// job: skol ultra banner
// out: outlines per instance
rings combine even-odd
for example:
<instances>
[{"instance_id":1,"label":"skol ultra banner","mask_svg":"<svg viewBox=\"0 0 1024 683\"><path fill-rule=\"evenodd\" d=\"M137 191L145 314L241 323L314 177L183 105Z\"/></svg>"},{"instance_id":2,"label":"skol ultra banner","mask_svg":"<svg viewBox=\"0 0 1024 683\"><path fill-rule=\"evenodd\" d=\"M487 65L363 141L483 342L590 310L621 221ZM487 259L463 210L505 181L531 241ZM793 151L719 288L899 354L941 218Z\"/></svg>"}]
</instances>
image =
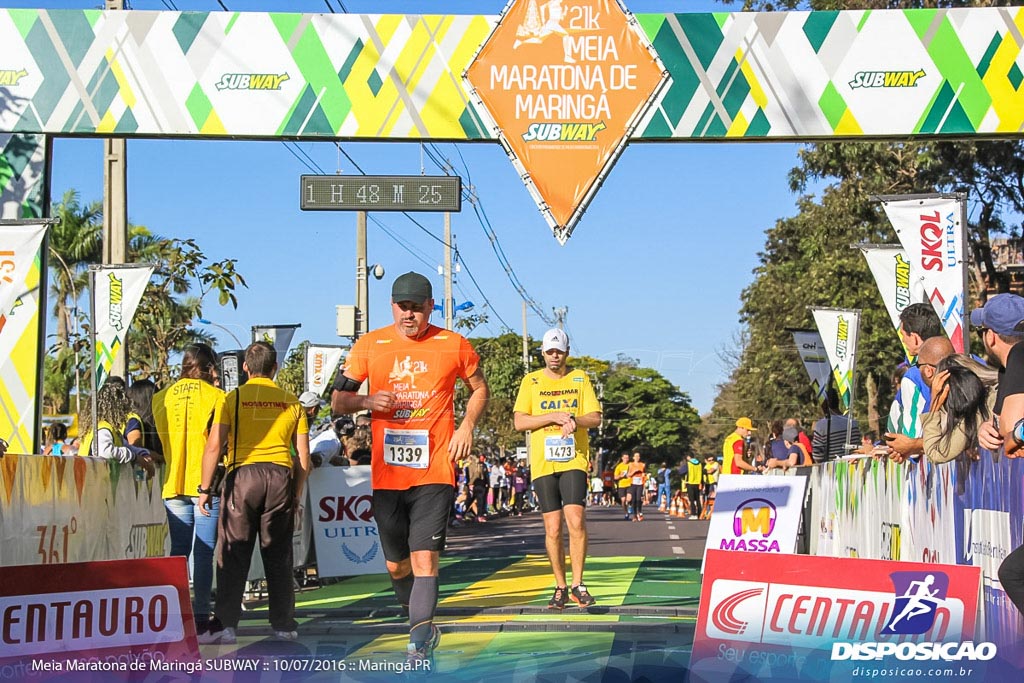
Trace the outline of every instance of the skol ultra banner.
<instances>
[{"instance_id":1,"label":"skol ultra banner","mask_svg":"<svg viewBox=\"0 0 1024 683\"><path fill-rule=\"evenodd\" d=\"M95 331L96 387L101 386L108 375L115 359L121 351L130 325L153 271L153 266L124 265L120 266L101 266L91 268L94 286L92 290L93 306L96 318L93 322Z\"/></svg>"},{"instance_id":2,"label":"skol ultra banner","mask_svg":"<svg viewBox=\"0 0 1024 683\"><path fill-rule=\"evenodd\" d=\"M821 337L817 331L809 330L792 330L794 342L802 362L807 372L816 397L820 399L824 396L828 386L828 378L831 370Z\"/></svg>"},{"instance_id":3,"label":"skol ultra banner","mask_svg":"<svg viewBox=\"0 0 1024 683\"><path fill-rule=\"evenodd\" d=\"M319 576L349 576L384 573L385 563L372 506L369 466L344 467L326 467L315 469L309 477L309 492L313 518L313 531Z\"/></svg>"},{"instance_id":4,"label":"skol ultra banner","mask_svg":"<svg viewBox=\"0 0 1024 683\"><path fill-rule=\"evenodd\" d=\"M252 342L263 341L268 343L273 346L277 354L277 360L279 369L284 364L287 358L287 354L294 336L295 332L301 325L296 324L290 325L252 326Z\"/></svg>"},{"instance_id":5,"label":"skol ultra banner","mask_svg":"<svg viewBox=\"0 0 1024 683\"><path fill-rule=\"evenodd\" d=\"M740 562L732 552L708 550L690 665L690 682L705 683L730 680L847 682L873 679L904 682L927 679L977 682L1004 679L986 675L998 652L997 645L976 636L980 569L965 566L790 555L748 554Z\"/></svg>"},{"instance_id":6,"label":"skol ultra banner","mask_svg":"<svg viewBox=\"0 0 1024 683\"><path fill-rule=\"evenodd\" d=\"M912 277L919 280L926 296L941 320L944 329L958 354L964 351L965 268L963 210L961 197L949 195L930 195L901 198L892 196L882 197L884 210L906 251L912 267Z\"/></svg>"},{"instance_id":7,"label":"skol ultra banner","mask_svg":"<svg viewBox=\"0 0 1024 683\"><path fill-rule=\"evenodd\" d=\"M307 346L305 367L306 385L307 390L312 391L321 397L327 387L332 383L336 369L337 369L346 350L346 347L325 345L315 345L311 344Z\"/></svg>"},{"instance_id":8,"label":"skol ultra banner","mask_svg":"<svg viewBox=\"0 0 1024 683\"><path fill-rule=\"evenodd\" d=\"M7 313L18 299L24 294L23 284L32 269L47 228L45 223L21 223L17 224L0 224L0 312Z\"/></svg>"},{"instance_id":9,"label":"skol ultra banner","mask_svg":"<svg viewBox=\"0 0 1024 683\"><path fill-rule=\"evenodd\" d=\"M643 32L615 0L513 0L494 29L465 73L466 80L512 160L557 238L564 243L635 128L639 118L667 76Z\"/></svg>"},{"instance_id":10,"label":"skol ultra banner","mask_svg":"<svg viewBox=\"0 0 1024 683\"><path fill-rule=\"evenodd\" d=\"M829 361L840 398L844 407L849 409L852 393L853 371L859 325L859 310L822 308L812 308L812 312Z\"/></svg>"}]
</instances>

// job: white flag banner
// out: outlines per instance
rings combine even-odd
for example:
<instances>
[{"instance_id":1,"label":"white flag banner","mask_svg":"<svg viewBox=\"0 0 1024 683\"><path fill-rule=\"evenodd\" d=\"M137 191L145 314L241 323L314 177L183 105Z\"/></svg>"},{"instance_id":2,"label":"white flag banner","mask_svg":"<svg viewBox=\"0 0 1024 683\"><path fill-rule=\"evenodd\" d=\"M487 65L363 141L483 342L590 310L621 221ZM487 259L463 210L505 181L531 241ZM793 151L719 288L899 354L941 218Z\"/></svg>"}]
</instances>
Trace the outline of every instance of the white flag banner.
<instances>
[{"instance_id":1,"label":"white flag banner","mask_svg":"<svg viewBox=\"0 0 1024 683\"><path fill-rule=\"evenodd\" d=\"M951 342L958 353L964 352L964 297L965 264L962 202L959 197L951 195L882 197L884 210L908 256L912 270L912 277L921 281L925 295L934 307Z\"/></svg>"},{"instance_id":2,"label":"white flag banner","mask_svg":"<svg viewBox=\"0 0 1024 683\"><path fill-rule=\"evenodd\" d=\"M101 387L122 348L130 325L155 267L147 265L92 266L94 287L92 305L96 318L93 322L95 333L96 387Z\"/></svg>"},{"instance_id":3,"label":"white flag banner","mask_svg":"<svg viewBox=\"0 0 1024 683\"><path fill-rule=\"evenodd\" d=\"M811 308L812 312L832 370L838 392L844 408L848 409L852 395L853 379L853 370L859 324L860 310L824 308Z\"/></svg>"},{"instance_id":4,"label":"white flag banner","mask_svg":"<svg viewBox=\"0 0 1024 683\"><path fill-rule=\"evenodd\" d=\"M824 396L828 386L828 379L831 368L820 334L816 331L810 330L792 330L795 344L801 359L810 379L812 387L817 398L820 399Z\"/></svg>"},{"instance_id":5,"label":"white flag banner","mask_svg":"<svg viewBox=\"0 0 1024 683\"><path fill-rule=\"evenodd\" d=\"M299 323L289 325L282 325L252 326L252 342L263 341L269 343L274 347L277 354L278 367L282 367L287 359L287 353L291 345L295 332L300 327Z\"/></svg>"},{"instance_id":6,"label":"white flag banner","mask_svg":"<svg viewBox=\"0 0 1024 683\"><path fill-rule=\"evenodd\" d=\"M305 367L306 389L322 396L327 387L331 384L334 374L340 363L346 349L340 346L330 346L309 344L306 350L306 363Z\"/></svg>"},{"instance_id":7,"label":"white flag banner","mask_svg":"<svg viewBox=\"0 0 1024 683\"><path fill-rule=\"evenodd\" d=\"M0 224L0 314L7 315L17 300L25 294L25 281L38 255L41 243L48 227L46 223L18 222Z\"/></svg>"}]
</instances>

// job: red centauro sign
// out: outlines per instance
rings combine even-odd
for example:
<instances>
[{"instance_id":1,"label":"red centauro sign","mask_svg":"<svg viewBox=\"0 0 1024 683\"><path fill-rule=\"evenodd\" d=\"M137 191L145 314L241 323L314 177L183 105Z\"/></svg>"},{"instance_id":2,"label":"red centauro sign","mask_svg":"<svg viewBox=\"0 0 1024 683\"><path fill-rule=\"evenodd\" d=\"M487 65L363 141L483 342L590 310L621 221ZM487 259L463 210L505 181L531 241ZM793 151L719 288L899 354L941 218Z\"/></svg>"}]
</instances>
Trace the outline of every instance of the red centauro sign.
<instances>
[{"instance_id":1,"label":"red centauro sign","mask_svg":"<svg viewBox=\"0 0 1024 683\"><path fill-rule=\"evenodd\" d=\"M44 572L37 566L3 567L4 580L0 586L0 667L20 677L59 675L68 672L106 671L114 674L159 671L163 662L197 660L199 655L188 587L186 560L182 557L48 565Z\"/></svg>"},{"instance_id":2,"label":"red centauro sign","mask_svg":"<svg viewBox=\"0 0 1024 683\"><path fill-rule=\"evenodd\" d=\"M751 680L787 681L791 680L840 681L876 678L883 680L912 680L945 676L946 671L954 668L959 680L982 681L987 662L996 656L996 645L974 637L981 575L979 567L794 555L750 554L739 560L730 551L708 550L690 668L691 682L729 680L733 676Z\"/></svg>"},{"instance_id":3,"label":"red centauro sign","mask_svg":"<svg viewBox=\"0 0 1024 683\"><path fill-rule=\"evenodd\" d=\"M655 53L633 19L615 0L514 0L464 74L469 86L493 120L501 139L557 237L564 244L604 175L610 170L649 101L667 77Z\"/></svg>"}]
</instances>

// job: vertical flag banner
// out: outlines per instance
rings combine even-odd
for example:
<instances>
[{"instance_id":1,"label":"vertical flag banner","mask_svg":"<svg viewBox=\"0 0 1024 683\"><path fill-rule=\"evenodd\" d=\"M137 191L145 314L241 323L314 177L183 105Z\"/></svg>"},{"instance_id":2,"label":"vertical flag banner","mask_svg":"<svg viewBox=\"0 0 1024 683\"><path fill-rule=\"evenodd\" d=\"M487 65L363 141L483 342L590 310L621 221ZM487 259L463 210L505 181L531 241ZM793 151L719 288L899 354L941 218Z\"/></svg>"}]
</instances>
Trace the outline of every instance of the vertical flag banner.
<instances>
[{"instance_id":1,"label":"vertical flag banner","mask_svg":"<svg viewBox=\"0 0 1024 683\"><path fill-rule=\"evenodd\" d=\"M307 346L305 367L306 389L321 396L332 381L335 371L338 367L346 349L345 347L333 345L315 345L311 344Z\"/></svg>"},{"instance_id":2,"label":"vertical flag banner","mask_svg":"<svg viewBox=\"0 0 1024 683\"><path fill-rule=\"evenodd\" d=\"M121 351L130 325L154 268L148 265L115 265L93 267L95 281L93 309L97 318L93 322L96 341L95 351L96 387L102 386L116 357Z\"/></svg>"},{"instance_id":3,"label":"vertical flag banner","mask_svg":"<svg viewBox=\"0 0 1024 683\"><path fill-rule=\"evenodd\" d=\"M11 452L29 454L36 450L36 420L38 387L38 352L41 267L41 247L48 224L14 221L6 224L0 223L0 436L9 442Z\"/></svg>"},{"instance_id":4,"label":"vertical flag banner","mask_svg":"<svg viewBox=\"0 0 1024 683\"><path fill-rule=\"evenodd\" d=\"M948 337L958 353L964 352L964 336L965 268L963 210L962 199L956 195L937 195L880 196L886 214L909 257L914 277L920 278L925 294L937 313Z\"/></svg>"},{"instance_id":5,"label":"vertical flag banner","mask_svg":"<svg viewBox=\"0 0 1024 683\"><path fill-rule=\"evenodd\" d=\"M811 308L819 332L838 388L838 392L844 408L849 410L852 398L854 361L856 352L857 332L859 325L860 310L823 308Z\"/></svg>"},{"instance_id":6,"label":"vertical flag banner","mask_svg":"<svg viewBox=\"0 0 1024 683\"><path fill-rule=\"evenodd\" d=\"M895 330L900 328L900 314L909 304L927 302L923 281L918 277L906 251L900 245L877 245L865 244L858 246L865 258L881 295Z\"/></svg>"},{"instance_id":7,"label":"vertical flag banner","mask_svg":"<svg viewBox=\"0 0 1024 683\"><path fill-rule=\"evenodd\" d=\"M269 343L273 346L277 354L278 366L281 367L287 359L287 354L292 342L295 331L302 325L296 324L289 325L270 325L264 326L256 325L251 328L253 342L262 341Z\"/></svg>"},{"instance_id":8,"label":"vertical flag banner","mask_svg":"<svg viewBox=\"0 0 1024 683\"><path fill-rule=\"evenodd\" d=\"M810 330L792 330L795 345L810 379L812 387L818 399L824 397L828 384L828 376L831 369L820 334L816 331Z\"/></svg>"}]
</instances>

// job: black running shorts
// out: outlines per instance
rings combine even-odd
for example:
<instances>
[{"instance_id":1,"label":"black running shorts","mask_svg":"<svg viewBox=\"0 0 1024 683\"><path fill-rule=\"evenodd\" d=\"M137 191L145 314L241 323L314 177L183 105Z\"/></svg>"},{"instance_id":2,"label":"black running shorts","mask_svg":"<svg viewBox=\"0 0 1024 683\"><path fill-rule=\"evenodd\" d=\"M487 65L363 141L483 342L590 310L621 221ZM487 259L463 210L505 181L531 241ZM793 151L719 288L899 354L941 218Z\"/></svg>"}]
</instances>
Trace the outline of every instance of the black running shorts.
<instances>
[{"instance_id":1,"label":"black running shorts","mask_svg":"<svg viewBox=\"0 0 1024 683\"><path fill-rule=\"evenodd\" d=\"M455 499L455 487L444 484L427 484L404 490L374 490L372 495L374 516L377 523L382 548L386 559L392 562L399 562L409 558L411 551L440 551L444 548L448 521Z\"/></svg>"},{"instance_id":2,"label":"black running shorts","mask_svg":"<svg viewBox=\"0 0 1024 683\"><path fill-rule=\"evenodd\" d=\"M581 470L569 470L539 477L532 482L543 514L560 510L566 505L577 505L584 506L588 492L588 480L587 473Z\"/></svg>"}]
</instances>

